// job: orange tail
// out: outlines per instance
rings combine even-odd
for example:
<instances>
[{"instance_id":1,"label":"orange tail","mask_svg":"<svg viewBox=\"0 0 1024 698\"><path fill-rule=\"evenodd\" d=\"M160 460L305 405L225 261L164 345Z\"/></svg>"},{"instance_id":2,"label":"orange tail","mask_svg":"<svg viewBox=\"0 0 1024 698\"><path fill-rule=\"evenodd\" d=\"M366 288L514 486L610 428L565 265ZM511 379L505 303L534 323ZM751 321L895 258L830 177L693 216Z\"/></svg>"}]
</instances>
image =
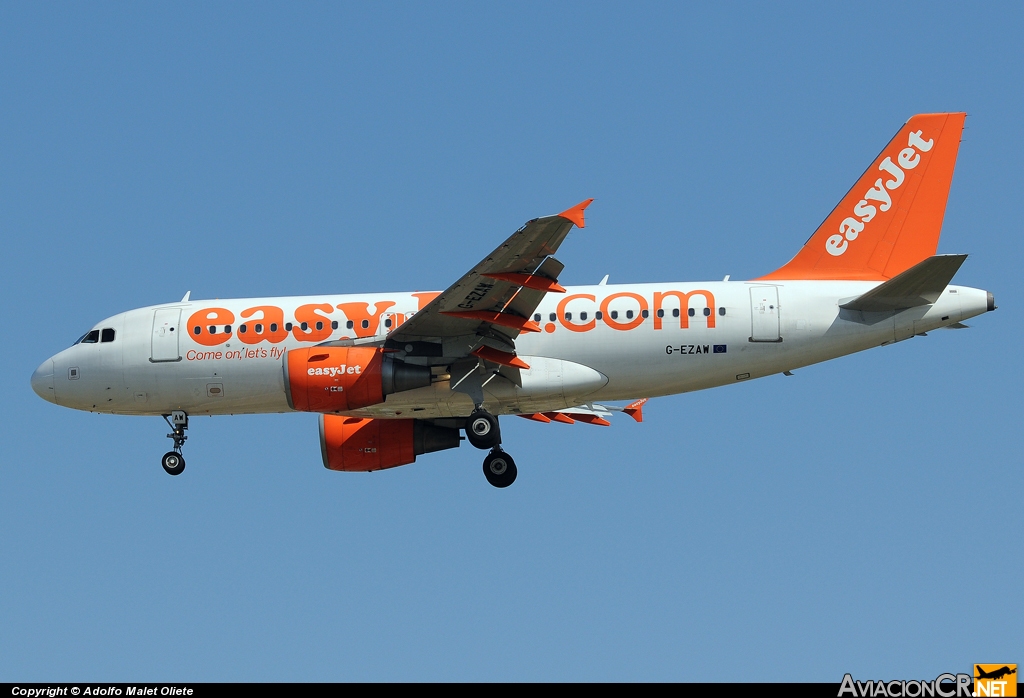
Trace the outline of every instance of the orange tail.
<instances>
[{"instance_id":1,"label":"orange tail","mask_svg":"<svg viewBox=\"0 0 1024 698\"><path fill-rule=\"evenodd\" d=\"M935 254L966 113L917 114L908 121L789 263L759 280L828 279L887 280Z\"/></svg>"}]
</instances>

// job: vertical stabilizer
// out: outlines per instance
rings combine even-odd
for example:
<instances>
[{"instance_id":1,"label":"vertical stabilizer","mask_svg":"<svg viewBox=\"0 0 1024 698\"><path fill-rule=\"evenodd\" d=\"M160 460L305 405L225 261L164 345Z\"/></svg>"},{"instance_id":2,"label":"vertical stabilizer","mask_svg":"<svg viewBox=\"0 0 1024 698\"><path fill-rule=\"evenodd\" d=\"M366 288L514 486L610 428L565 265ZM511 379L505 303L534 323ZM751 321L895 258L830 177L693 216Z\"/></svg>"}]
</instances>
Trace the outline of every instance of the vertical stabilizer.
<instances>
[{"instance_id":1,"label":"vertical stabilizer","mask_svg":"<svg viewBox=\"0 0 1024 698\"><path fill-rule=\"evenodd\" d=\"M761 280L827 279L887 280L936 254L941 227L966 113L917 114L906 123L791 261Z\"/></svg>"}]
</instances>

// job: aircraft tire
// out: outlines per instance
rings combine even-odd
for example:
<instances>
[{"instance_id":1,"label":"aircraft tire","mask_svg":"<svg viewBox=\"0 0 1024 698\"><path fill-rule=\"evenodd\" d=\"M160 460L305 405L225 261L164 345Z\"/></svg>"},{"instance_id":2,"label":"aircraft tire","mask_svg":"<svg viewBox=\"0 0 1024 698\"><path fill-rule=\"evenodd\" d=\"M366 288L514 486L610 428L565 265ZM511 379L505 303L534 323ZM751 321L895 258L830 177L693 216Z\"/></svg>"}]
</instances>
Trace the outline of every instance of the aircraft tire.
<instances>
[{"instance_id":1,"label":"aircraft tire","mask_svg":"<svg viewBox=\"0 0 1024 698\"><path fill-rule=\"evenodd\" d=\"M498 418L486 411L481 409L473 412L467 420L465 431L470 444L479 449L490 449L501 443L500 431Z\"/></svg>"},{"instance_id":2,"label":"aircraft tire","mask_svg":"<svg viewBox=\"0 0 1024 698\"><path fill-rule=\"evenodd\" d=\"M510 486L515 480L517 476L517 467L512 457L503 451L496 450L491 452L483 461L483 471L486 479L493 487L502 488Z\"/></svg>"},{"instance_id":3,"label":"aircraft tire","mask_svg":"<svg viewBox=\"0 0 1024 698\"><path fill-rule=\"evenodd\" d=\"M166 453L163 457L161 462L162 466L167 473L175 476L181 474L185 467L185 461L181 454L174 451Z\"/></svg>"}]
</instances>

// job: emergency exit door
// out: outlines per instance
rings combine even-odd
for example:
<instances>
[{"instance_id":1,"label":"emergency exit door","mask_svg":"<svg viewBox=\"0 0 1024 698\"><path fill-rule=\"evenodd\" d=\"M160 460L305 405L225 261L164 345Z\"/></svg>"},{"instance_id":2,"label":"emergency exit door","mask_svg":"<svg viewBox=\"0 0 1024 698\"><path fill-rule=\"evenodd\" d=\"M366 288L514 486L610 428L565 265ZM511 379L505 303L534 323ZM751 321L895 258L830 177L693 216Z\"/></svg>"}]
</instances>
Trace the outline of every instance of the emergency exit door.
<instances>
[{"instance_id":1,"label":"emergency exit door","mask_svg":"<svg viewBox=\"0 0 1024 698\"><path fill-rule=\"evenodd\" d=\"M751 342L781 342L778 287L774 286L757 286L750 289L752 320Z\"/></svg>"},{"instance_id":2,"label":"emergency exit door","mask_svg":"<svg viewBox=\"0 0 1024 698\"><path fill-rule=\"evenodd\" d=\"M158 362L181 361L179 350L180 320L181 308L165 308L154 310L153 330L151 348L151 362Z\"/></svg>"}]
</instances>

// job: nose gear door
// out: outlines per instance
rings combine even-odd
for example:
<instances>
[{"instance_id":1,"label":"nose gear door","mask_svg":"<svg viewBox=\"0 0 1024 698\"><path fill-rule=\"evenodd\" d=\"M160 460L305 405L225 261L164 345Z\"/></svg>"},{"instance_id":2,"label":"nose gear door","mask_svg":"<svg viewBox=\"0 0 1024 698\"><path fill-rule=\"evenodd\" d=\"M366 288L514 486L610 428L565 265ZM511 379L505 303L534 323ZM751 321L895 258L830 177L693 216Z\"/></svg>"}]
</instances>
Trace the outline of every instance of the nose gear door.
<instances>
[{"instance_id":1,"label":"nose gear door","mask_svg":"<svg viewBox=\"0 0 1024 698\"><path fill-rule=\"evenodd\" d=\"M181 308L163 308L154 311L153 329L150 362L168 362L181 360L179 349L180 321Z\"/></svg>"}]
</instances>

